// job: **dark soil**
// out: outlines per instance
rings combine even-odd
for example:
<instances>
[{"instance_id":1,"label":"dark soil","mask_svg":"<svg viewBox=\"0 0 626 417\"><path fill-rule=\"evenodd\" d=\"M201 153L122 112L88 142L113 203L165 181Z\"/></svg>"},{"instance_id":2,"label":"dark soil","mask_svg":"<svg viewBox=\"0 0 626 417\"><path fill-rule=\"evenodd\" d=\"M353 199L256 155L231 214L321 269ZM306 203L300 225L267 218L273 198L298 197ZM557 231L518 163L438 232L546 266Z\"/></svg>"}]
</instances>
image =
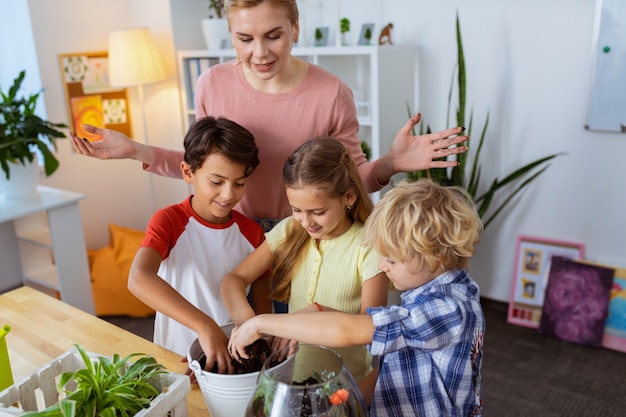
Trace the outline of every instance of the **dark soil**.
<instances>
[{"instance_id":1,"label":"dark soil","mask_svg":"<svg viewBox=\"0 0 626 417\"><path fill-rule=\"evenodd\" d=\"M233 359L232 363L235 369L235 373L238 374L250 373L260 371L265 361L270 354L271 353L270 348L265 339L258 339L252 344L246 347L246 352L250 358L247 359L241 358L241 363Z\"/></svg>"},{"instance_id":2,"label":"dark soil","mask_svg":"<svg viewBox=\"0 0 626 417\"><path fill-rule=\"evenodd\" d=\"M300 415L302 417L307 417L313 415L313 409L312 400L309 394L308 388L303 390L302 405ZM312 377L310 377L304 381L298 382L293 381L293 385L303 386L307 386L319 383L319 381ZM320 397L316 400L321 403L323 401ZM319 404L315 409L322 409Z\"/></svg>"}]
</instances>

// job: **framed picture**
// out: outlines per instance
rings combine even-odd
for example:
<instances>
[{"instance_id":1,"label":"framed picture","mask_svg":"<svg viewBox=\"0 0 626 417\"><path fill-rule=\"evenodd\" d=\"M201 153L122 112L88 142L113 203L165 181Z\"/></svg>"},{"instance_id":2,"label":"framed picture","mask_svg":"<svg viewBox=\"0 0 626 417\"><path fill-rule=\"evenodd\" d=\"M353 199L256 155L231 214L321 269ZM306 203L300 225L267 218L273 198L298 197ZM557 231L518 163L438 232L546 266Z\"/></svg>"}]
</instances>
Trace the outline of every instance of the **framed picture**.
<instances>
[{"instance_id":1,"label":"framed picture","mask_svg":"<svg viewBox=\"0 0 626 417\"><path fill-rule=\"evenodd\" d=\"M548 239L523 235L519 235L517 243L515 266L507 319L510 323L532 328L539 328L544 301L544 297L549 275L552 257L557 256L573 260L583 259L584 253L584 244L580 243Z\"/></svg>"},{"instance_id":2,"label":"framed picture","mask_svg":"<svg viewBox=\"0 0 626 417\"><path fill-rule=\"evenodd\" d=\"M552 260L538 332L574 343L597 348L601 347L607 319L609 303L615 272L613 268L590 264L557 256L553 256Z\"/></svg>"},{"instance_id":3,"label":"framed picture","mask_svg":"<svg viewBox=\"0 0 626 417\"><path fill-rule=\"evenodd\" d=\"M318 27L315 29L314 36L314 45L317 46L327 46L328 44L329 28L327 27Z\"/></svg>"},{"instance_id":4,"label":"framed picture","mask_svg":"<svg viewBox=\"0 0 626 417\"><path fill-rule=\"evenodd\" d=\"M362 26L358 42L358 45L372 45L372 39L374 35L374 23L366 23L362 25Z\"/></svg>"},{"instance_id":5,"label":"framed picture","mask_svg":"<svg viewBox=\"0 0 626 417\"><path fill-rule=\"evenodd\" d=\"M63 79L70 130L80 136L92 141L99 138L87 132L81 127L84 123L102 127L113 129L132 137L131 122L126 88L110 87L108 75L108 51L95 52L73 53L59 55L59 62Z\"/></svg>"},{"instance_id":6,"label":"framed picture","mask_svg":"<svg viewBox=\"0 0 626 417\"><path fill-rule=\"evenodd\" d=\"M578 261L586 264L609 268L614 270L614 274L610 294L607 318L601 344L602 347L619 351L626 352L626 268L587 261Z\"/></svg>"}]
</instances>

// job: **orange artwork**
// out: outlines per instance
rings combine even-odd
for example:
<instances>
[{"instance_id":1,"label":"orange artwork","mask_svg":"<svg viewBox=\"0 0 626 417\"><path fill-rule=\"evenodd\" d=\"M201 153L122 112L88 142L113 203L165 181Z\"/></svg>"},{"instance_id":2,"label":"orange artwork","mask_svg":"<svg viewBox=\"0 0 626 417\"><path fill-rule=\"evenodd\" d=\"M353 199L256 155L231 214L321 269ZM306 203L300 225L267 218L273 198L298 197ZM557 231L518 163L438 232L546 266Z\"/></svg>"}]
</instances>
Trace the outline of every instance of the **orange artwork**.
<instances>
[{"instance_id":1,"label":"orange artwork","mask_svg":"<svg viewBox=\"0 0 626 417\"><path fill-rule=\"evenodd\" d=\"M82 124L88 124L96 126L103 126L104 115L103 108L102 99L100 95L93 95L91 96L87 96L72 98L71 101L71 105L73 120L75 131L78 136L86 138L91 141L99 139L99 136L89 133L83 129Z\"/></svg>"},{"instance_id":2,"label":"orange artwork","mask_svg":"<svg viewBox=\"0 0 626 417\"><path fill-rule=\"evenodd\" d=\"M112 87L108 79L108 54L105 50L100 52L87 52L59 55L59 62L66 94L69 125L70 129L78 135L91 141L98 140L99 136L87 133L82 127L83 124L89 124L118 131L132 138L132 132L126 88Z\"/></svg>"}]
</instances>

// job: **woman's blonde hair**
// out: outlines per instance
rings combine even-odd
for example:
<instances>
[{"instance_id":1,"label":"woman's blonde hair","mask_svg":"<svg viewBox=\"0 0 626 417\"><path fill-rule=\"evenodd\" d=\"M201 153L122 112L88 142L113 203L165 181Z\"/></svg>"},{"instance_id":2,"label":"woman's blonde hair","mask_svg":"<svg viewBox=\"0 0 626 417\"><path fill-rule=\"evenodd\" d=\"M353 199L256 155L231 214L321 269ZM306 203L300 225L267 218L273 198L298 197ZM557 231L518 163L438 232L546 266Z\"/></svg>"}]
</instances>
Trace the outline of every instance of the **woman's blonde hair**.
<instances>
[{"instance_id":1,"label":"woman's blonde hair","mask_svg":"<svg viewBox=\"0 0 626 417\"><path fill-rule=\"evenodd\" d=\"M365 225L365 237L367 244L382 255L406 264L417 270L425 266L431 271L461 269L467 267L474 252L475 245L479 241L483 225L470 196L463 188L455 186L444 186L425 179L414 182L402 182L397 184L379 201Z\"/></svg>"},{"instance_id":2,"label":"woman's blonde hair","mask_svg":"<svg viewBox=\"0 0 626 417\"><path fill-rule=\"evenodd\" d=\"M297 25L299 20L299 13L296 0L226 0L225 5L226 16L228 17L231 11L232 10L241 8L242 9L255 7L262 4L266 4L270 6L284 11L291 22L295 25Z\"/></svg>"},{"instance_id":3,"label":"woman's blonde hair","mask_svg":"<svg viewBox=\"0 0 626 417\"><path fill-rule=\"evenodd\" d=\"M353 159L341 142L336 139L328 137L324 137L311 140L300 146L287 160L283 168L283 180L287 188L296 189L307 187L314 187L319 190L326 192L330 198L342 198L348 191L353 191L357 197L353 206L346 209L347 216L354 222L364 223L372 211L373 205L369 197ZM311 240L306 230L291 219L287 229L287 235L285 241L278 246L275 251L276 258L272 270L272 277L274 286L273 298L282 301L288 301L290 294L291 280L294 272L300 263L303 255Z\"/></svg>"}]
</instances>

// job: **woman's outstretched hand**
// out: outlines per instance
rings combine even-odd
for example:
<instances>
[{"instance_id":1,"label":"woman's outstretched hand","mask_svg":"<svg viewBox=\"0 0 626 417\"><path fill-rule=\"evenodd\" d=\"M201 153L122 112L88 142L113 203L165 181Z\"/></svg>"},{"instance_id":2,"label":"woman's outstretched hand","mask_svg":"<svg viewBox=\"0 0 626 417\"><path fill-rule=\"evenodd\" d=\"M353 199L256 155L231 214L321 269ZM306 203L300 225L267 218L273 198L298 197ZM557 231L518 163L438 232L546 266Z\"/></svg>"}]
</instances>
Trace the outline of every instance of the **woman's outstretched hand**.
<instances>
[{"instance_id":1,"label":"woman's outstretched hand","mask_svg":"<svg viewBox=\"0 0 626 417\"><path fill-rule=\"evenodd\" d=\"M72 144L76 152L82 155L88 156L103 160L112 159L133 159L141 161L148 164L152 162L154 154L152 148L149 146L138 143L130 139L124 134L115 130L100 128L86 124L82 126L87 132L92 133L101 137L98 141L90 142L84 138L79 137L75 133L71 133Z\"/></svg>"},{"instance_id":2,"label":"woman's outstretched hand","mask_svg":"<svg viewBox=\"0 0 626 417\"><path fill-rule=\"evenodd\" d=\"M380 159L377 168L377 177L381 183L386 183L393 174L401 172L410 172L434 168L443 168L457 166L457 162L453 160L437 161L437 159L467 151L466 146L454 146L467 141L470 137L462 135L465 127L456 127L433 133L416 136L412 135L412 130L421 119L421 114L417 113L398 131L392 143L389 152Z\"/></svg>"}]
</instances>

